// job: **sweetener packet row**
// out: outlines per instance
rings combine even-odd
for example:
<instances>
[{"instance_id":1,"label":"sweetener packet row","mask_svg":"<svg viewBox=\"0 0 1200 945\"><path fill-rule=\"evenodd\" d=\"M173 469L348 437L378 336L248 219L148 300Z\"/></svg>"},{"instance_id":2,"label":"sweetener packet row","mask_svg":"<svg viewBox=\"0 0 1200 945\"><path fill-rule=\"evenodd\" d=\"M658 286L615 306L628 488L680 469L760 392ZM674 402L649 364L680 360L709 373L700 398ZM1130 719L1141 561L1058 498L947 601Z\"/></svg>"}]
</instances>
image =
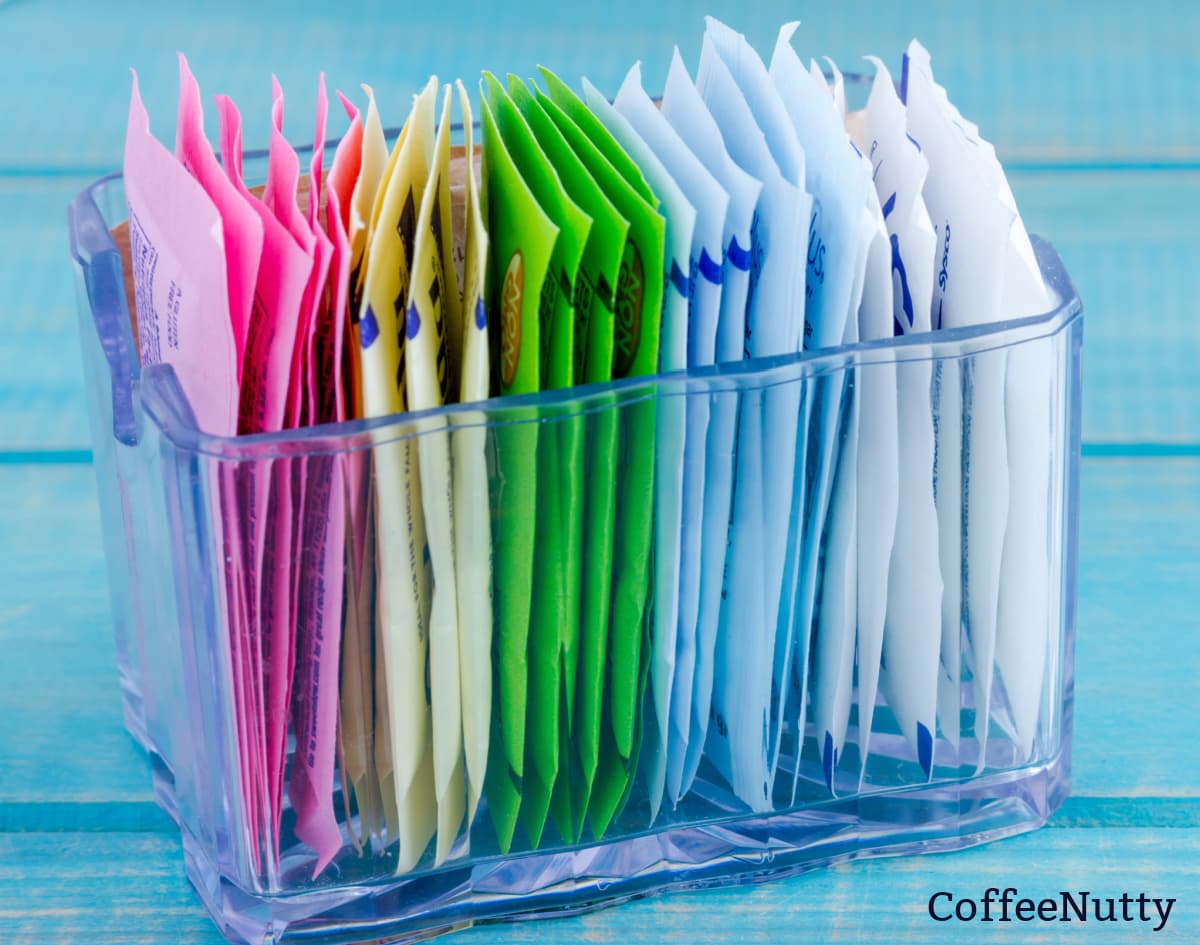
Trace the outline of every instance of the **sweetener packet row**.
<instances>
[{"instance_id":1,"label":"sweetener packet row","mask_svg":"<svg viewBox=\"0 0 1200 945\"><path fill-rule=\"evenodd\" d=\"M1043 594L1022 595L1047 540L1036 478L1048 459L1016 431L1048 423L1045 366L1000 354L963 371L916 360L774 388L632 403L589 412L484 428L469 410L424 421L420 436L342 455L287 457L222 469L212 530L226 552L224 591L244 833L266 871L278 870L285 807L295 811L295 838L318 852L317 873L346 846L363 853L397 847L397 871L452 858L484 799L498 850L604 837L640 785L651 821L715 777L749 810L768 811L795 796L802 738L814 736L826 786L836 792L856 701L860 782L878 693L928 773L938 734L957 747L962 665L973 673L984 739L994 671L1002 678L1018 745L1031 746L1047 627ZM199 88L183 60L176 155L153 140L134 82L126 160L138 341L144 363L172 363L202 430L234 437L754 359L1030 314L1049 304L996 153L947 100L919 43L905 53L899 91L880 60L865 109L849 112L841 73L796 54L797 24L784 24L768 62L736 31L709 17L694 79L676 49L660 105L644 90L636 63L613 98L584 79L581 94L544 69L535 81L484 74L474 110L466 86L428 81L391 146L370 87L364 112L341 95L349 123L325 175L326 97L321 81L308 175L282 133L283 91L274 84L267 182L259 192L243 181L239 113L219 96L220 161L205 138Z\"/></svg>"}]
</instances>

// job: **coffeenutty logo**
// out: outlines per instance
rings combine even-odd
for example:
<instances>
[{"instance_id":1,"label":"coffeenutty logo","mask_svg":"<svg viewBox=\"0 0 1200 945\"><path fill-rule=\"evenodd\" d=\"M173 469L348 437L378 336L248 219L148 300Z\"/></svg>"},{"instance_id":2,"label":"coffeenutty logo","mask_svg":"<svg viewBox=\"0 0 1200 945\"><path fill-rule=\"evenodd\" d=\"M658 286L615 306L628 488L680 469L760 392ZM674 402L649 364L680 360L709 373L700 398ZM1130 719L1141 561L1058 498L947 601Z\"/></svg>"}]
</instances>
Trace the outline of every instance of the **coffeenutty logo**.
<instances>
[{"instance_id":1,"label":"coffeenutty logo","mask_svg":"<svg viewBox=\"0 0 1200 945\"><path fill-rule=\"evenodd\" d=\"M1161 931L1167 926L1177 899L1153 895L1143 891L1135 895L1127 890L1120 895L1100 895L1088 890L1071 891L1061 890L1047 895L1026 897L1015 887L988 887L980 897L964 896L945 890L935 892L929 897L928 914L935 922L1030 923L1138 923L1153 932Z\"/></svg>"},{"instance_id":2,"label":"coffeenutty logo","mask_svg":"<svg viewBox=\"0 0 1200 945\"><path fill-rule=\"evenodd\" d=\"M515 377L521 344L521 315L523 292L523 261L520 251L516 250L511 258L504 276L501 295L501 345L500 360L502 385L510 387Z\"/></svg>"},{"instance_id":3,"label":"coffeenutty logo","mask_svg":"<svg viewBox=\"0 0 1200 945\"><path fill-rule=\"evenodd\" d=\"M622 260L616 295L615 318L615 344L613 373L615 377L627 376L632 366L640 338L641 314L644 292L644 269L641 256L631 240L626 245Z\"/></svg>"}]
</instances>

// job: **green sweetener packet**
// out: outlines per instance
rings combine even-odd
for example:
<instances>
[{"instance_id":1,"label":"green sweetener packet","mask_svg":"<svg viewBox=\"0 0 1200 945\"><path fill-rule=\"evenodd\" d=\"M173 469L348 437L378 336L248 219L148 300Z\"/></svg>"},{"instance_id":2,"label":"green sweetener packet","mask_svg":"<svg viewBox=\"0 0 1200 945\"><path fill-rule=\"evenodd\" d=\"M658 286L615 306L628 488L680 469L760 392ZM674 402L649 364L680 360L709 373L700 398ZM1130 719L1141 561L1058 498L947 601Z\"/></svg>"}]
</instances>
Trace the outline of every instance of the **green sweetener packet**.
<instances>
[{"instance_id":1,"label":"green sweetener packet","mask_svg":"<svg viewBox=\"0 0 1200 945\"><path fill-rule=\"evenodd\" d=\"M646 661L642 659L644 619L649 602L649 568L654 507L654 478L656 410L652 399L631 402L620 409L616 479L619 512L614 520L607 655L608 673L603 693L600 764L607 772L595 781L588 814L594 836L601 837L625 799L636 761L635 735L639 729ZM663 292L665 223L657 209L658 203L633 161L574 93L548 71L541 70L551 95L538 94L538 100L591 176L629 225L616 287L612 377L617 378L652 375L657 371L659 335Z\"/></svg>"},{"instance_id":2,"label":"green sweetener packet","mask_svg":"<svg viewBox=\"0 0 1200 945\"><path fill-rule=\"evenodd\" d=\"M528 652L528 696L525 743L526 767L522 788L521 815L532 848L539 844L562 760L560 750L569 716L564 701L564 651L574 649L578 631L582 532L583 432L581 417L546 417L539 424L537 460L538 484L534 550L534 590ZM540 390L570 387L575 381L575 282L592 219L570 199L555 170L503 86L493 75L484 73L483 86L503 143L537 202L559 229L539 301L540 343Z\"/></svg>"},{"instance_id":3,"label":"green sweetener packet","mask_svg":"<svg viewBox=\"0 0 1200 945\"><path fill-rule=\"evenodd\" d=\"M538 482L538 426L533 410L527 418L515 410L509 422L494 427L491 443L494 474L491 480L494 546L495 633L493 639L493 664L496 669L492 738L485 789L501 852L510 850L520 804L524 769L528 685L527 659L534 592L534 551ZM486 87L482 87L482 203L487 215L490 254L487 293L490 323L498 334L492 346L500 395L516 395L536 392L540 385L540 301L558 238L558 226L545 214L506 148L489 104Z\"/></svg>"},{"instance_id":4,"label":"green sweetener packet","mask_svg":"<svg viewBox=\"0 0 1200 945\"><path fill-rule=\"evenodd\" d=\"M564 693L573 707L569 716L569 765L561 769L550 811L563 838L574 843L581 836L598 764L606 670L618 448L618 423L615 409L596 409L584 417L583 536L579 602L578 647L564 651ZM575 153L544 106L521 80L510 76L509 91L571 197L592 220L582 257L575 291L575 381L593 383L612 380L616 291L629 225Z\"/></svg>"}]
</instances>

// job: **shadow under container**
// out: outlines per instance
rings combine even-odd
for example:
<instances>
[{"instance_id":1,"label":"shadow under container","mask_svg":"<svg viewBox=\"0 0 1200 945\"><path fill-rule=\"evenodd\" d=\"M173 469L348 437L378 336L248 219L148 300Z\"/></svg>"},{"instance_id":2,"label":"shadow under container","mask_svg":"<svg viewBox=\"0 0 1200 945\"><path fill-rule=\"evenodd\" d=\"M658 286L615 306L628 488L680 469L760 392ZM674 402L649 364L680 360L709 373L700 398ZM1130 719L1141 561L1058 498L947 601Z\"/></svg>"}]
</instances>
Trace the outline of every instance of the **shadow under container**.
<instances>
[{"instance_id":1,"label":"shadow under container","mask_svg":"<svg viewBox=\"0 0 1200 945\"><path fill-rule=\"evenodd\" d=\"M665 890L765 880L853 858L951 850L1036 828L1068 794L1073 687L1080 419L1081 304L1053 248L1035 237L1034 248L1055 307L1039 317L567 390L261 436L222 438L202 433L170 367L139 367L120 252L111 233L127 215L120 176L111 175L79 194L70 215L84 364L126 726L151 757L156 799L181 828L188 877L231 942L410 940L478 922L577 912ZM403 859L378 810L368 816L339 751L329 793L317 800L336 822L340 846L326 867L296 833L298 818L285 787L276 824L243 767L249 714L230 556L222 534L246 515L244 484L300 480L339 487L346 536L367 534L365 611L353 620L342 585L330 588L338 633L358 620L362 640L377 634L380 587L369 564L385 537L371 534L381 487L433 522L432 504L473 524L456 545L456 582L483 588L491 625L460 621L460 638L484 642L489 697L458 687L462 718L484 698L488 760L512 766L511 669L497 657L502 635L528 627L527 725L557 710L563 736L556 755L526 732L524 780L579 782L583 769L610 780L608 809L567 812L530 814L524 798L510 846L497 839L493 781L486 780L475 819L449 818L453 831ZM906 543L937 571L938 599L918 602L926 622L911 648L872 638L862 606L838 616L833 602L855 584L844 552L853 544L862 578L873 536ZM938 496L915 521L894 526L859 519L847 545L845 515L869 506L873 477L898 479L900 523L912 495ZM395 469L451 459L455 487L419 497ZM897 429L900 454L919 440L928 456L915 480L901 455L874 450L881 417ZM283 784L296 779L302 694L286 708ZM445 716L436 673L421 705L427 721L399 725L429 738ZM455 806L484 778L465 738ZM603 680L597 703L582 712L588 672ZM692 699L670 693L690 658ZM672 798L680 757L695 773ZM431 594L448 583L425 562ZM679 717L693 737L675 753ZM290 511L300 535L312 509ZM896 457L894 468L870 468L878 455ZM432 524L425 550L446 541ZM312 630L292 621L301 648ZM598 671L581 650L604 653ZM891 580L905 573L892 551ZM434 629L427 646L446 652Z\"/></svg>"}]
</instances>

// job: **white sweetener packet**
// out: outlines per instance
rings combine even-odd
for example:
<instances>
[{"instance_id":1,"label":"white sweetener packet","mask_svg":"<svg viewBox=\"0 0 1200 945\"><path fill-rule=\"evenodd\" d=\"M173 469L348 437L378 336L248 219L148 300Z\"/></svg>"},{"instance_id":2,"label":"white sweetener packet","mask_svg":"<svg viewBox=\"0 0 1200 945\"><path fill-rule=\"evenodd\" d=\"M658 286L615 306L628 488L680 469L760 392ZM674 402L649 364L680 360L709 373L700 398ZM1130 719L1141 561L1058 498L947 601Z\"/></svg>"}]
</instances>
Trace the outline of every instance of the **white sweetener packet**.
<instances>
[{"instance_id":1,"label":"white sweetener packet","mask_svg":"<svg viewBox=\"0 0 1200 945\"><path fill-rule=\"evenodd\" d=\"M932 766L936 698L944 681L953 692L953 710L941 718L942 732L957 747L959 711L958 677L959 599L955 597L952 623L943 621L938 521L934 500L935 439L931 403L932 369L925 349L912 349L896 367L899 501L888 575L885 625L881 653L875 663L863 660L860 641L859 700L860 731L869 736L878 681L882 687L898 723L927 772ZM883 63L873 58L877 73L862 119L863 148L869 160L889 239L894 332L898 334L929 332L936 238L921 194L929 166L917 143L908 134L905 108ZM953 667L953 681L947 668L938 677L939 653L947 659L943 667ZM861 745L865 772L867 744ZM943 640L942 626L952 627ZM879 660L888 667L880 672Z\"/></svg>"},{"instance_id":2,"label":"white sweetener packet","mask_svg":"<svg viewBox=\"0 0 1200 945\"><path fill-rule=\"evenodd\" d=\"M946 583L961 580L968 645L967 658L974 677L979 765L984 764L994 668L999 661L1019 746L1031 747L1047 644L1048 546L1048 483L1037 484L1048 475L1049 411L1049 370L1042 347L1029 346L1011 359L1005 349L986 352L962 362L961 385L935 380L935 409L942 438L962 438L961 466L939 465L938 488L953 492L954 477L960 475L965 524L960 574L943 575ZM1042 313L1051 306L1029 240L993 148L962 118L933 77L928 52L914 40L905 54L901 93L907 107L908 131L925 153L931 168L922 193L938 238L931 316L934 329L983 324Z\"/></svg>"}]
</instances>

